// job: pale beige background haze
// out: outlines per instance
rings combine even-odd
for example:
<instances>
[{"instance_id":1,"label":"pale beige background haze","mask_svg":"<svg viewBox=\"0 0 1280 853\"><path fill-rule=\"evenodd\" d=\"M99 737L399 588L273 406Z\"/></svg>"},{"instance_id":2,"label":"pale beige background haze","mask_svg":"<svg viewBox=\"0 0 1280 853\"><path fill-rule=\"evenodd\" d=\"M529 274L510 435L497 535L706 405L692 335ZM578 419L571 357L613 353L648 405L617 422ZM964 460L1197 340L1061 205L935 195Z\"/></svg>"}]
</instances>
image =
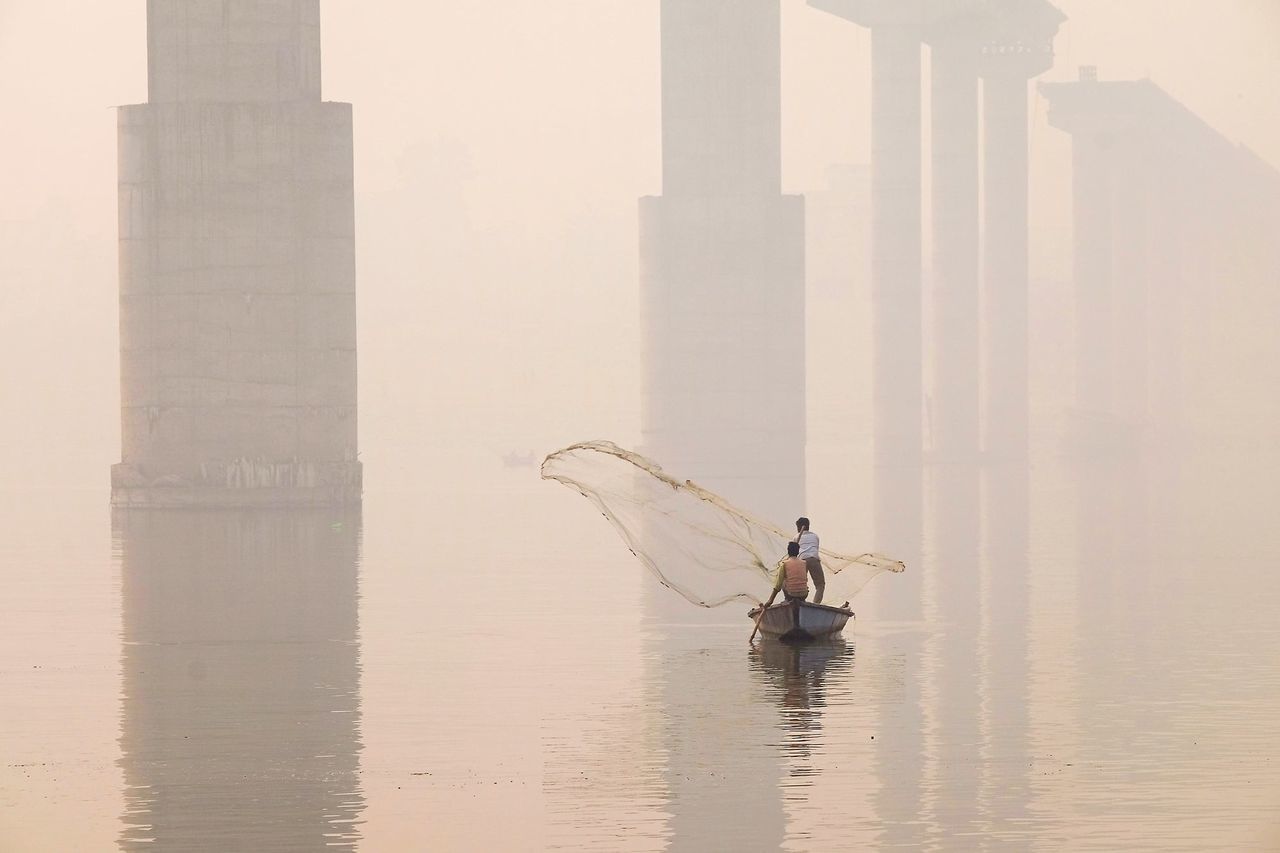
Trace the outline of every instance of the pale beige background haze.
<instances>
[{"instance_id":1,"label":"pale beige background haze","mask_svg":"<svg viewBox=\"0 0 1280 853\"><path fill-rule=\"evenodd\" d=\"M588 436L633 440L637 411L636 198L660 191L657 0L576 0L400 3L324 2L325 98L355 103L363 446L369 487L413 480L417 449L476 431L495 452L555 446ZM109 464L118 459L116 281L115 105L145 101L145 4L139 0L100 2L0 1L0 165L0 430L9 482L105 489ZM1280 1L1261 0L1061 0L1070 19L1057 40L1059 66L1044 79L1071 79L1080 64L1098 64L1104 79L1149 76L1223 132L1280 166ZM867 161L868 35L793 0L784 0L784 181L788 192L821 188L829 164ZM1035 100L1032 274L1061 282L1069 279L1069 139L1046 125L1044 101Z\"/></svg>"},{"instance_id":2,"label":"pale beige background haze","mask_svg":"<svg viewBox=\"0 0 1280 853\"><path fill-rule=\"evenodd\" d=\"M954 556L956 568L982 580L947 600L936 593L917 632L878 625L874 609L856 630L857 670L836 666L810 709L808 688L747 657L745 619L731 612L721 633L663 634L639 623L649 584L609 529L576 494L500 469L505 451L545 451L584 437L630 442L639 434L637 197L660 192L658 0L324 0L325 98L355 103L361 331L361 443L367 467L359 606L360 763L366 849L395 849L412 833L458 848L459 838L510 842L514 827L529 846L637 825L636 842L657 845L681 832L693 848L716 825L699 814L697 794L725 792L744 829L816 830L809 846L853 838L937 839L976 816L1003 832L1035 833L1048 845L1151 845L1153 831L1200 849L1275 836L1276 648L1272 456L1188 461L1179 530L1133 524L1134 533L1094 542L1088 521L1119 504L1121 530L1138 511L1068 482L1069 471L1042 464L1037 473L1027 588L1007 581L1022 560ZM120 640L134 628L121 606L122 581L140 565L112 552L108 467L118 459L115 106L146 99L145 4L142 0L0 0L0 440L14 532L1 540L0 573L17 580L1 646L16 689L0 690L9 745L4 839L26 849L98 849L121 832L128 761L117 739L146 726L121 720L131 684ZM1059 66L1043 79L1074 79L1077 65L1097 63L1104 79L1149 76L1228 136L1280 167L1280 0L1059 0L1070 18L1057 41ZM869 39L865 31L784 0L784 183L788 193L822 189L829 165L867 160ZM1047 126L1044 101L1034 100L1032 275L1066 295L1070 276L1069 137ZM470 518L493 517L495 536L474 537L480 563L474 599L493 609L473 619L475 608L430 608L441 592L434 558ZM865 514L843 470L809 461L823 531L836 544ZM559 590L542 580L572 532L581 579L582 623L543 621ZM820 339L811 372L837 382L842 348ZM680 755L663 726L727 733ZM734 785L689 783L685 770L699 762L733 772ZM953 565L933 557L918 568L932 591ZM447 473L478 471L470 490L439 482ZM844 426L839 417L811 418L810 435ZM1269 335L1274 315L1257 317L1249 332ZM391 494L393 487L422 486L426 498ZM85 489L31 496L28 486Z\"/></svg>"}]
</instances>

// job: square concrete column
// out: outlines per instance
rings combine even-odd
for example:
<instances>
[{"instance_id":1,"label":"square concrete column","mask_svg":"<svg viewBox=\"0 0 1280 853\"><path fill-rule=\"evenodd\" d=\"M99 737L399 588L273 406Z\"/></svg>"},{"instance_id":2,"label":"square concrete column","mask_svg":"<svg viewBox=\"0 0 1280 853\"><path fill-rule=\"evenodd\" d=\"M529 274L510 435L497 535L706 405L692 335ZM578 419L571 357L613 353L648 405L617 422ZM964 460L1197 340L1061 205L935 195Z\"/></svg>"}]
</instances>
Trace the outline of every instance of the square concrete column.
<instances>
[{"instance_id":1,"label":"square concrete column","mask_svg":"<svg viewBox=\"0 0 1280 853\"><path fill-rule=\"evenodd\" d=\"M643 450L672 473L695 480L758 515L784 525L805 512L805 396L804 199L781 195L781 17L779 0L664 0L661 7L664 195L640 202L640 254L644 383L642 419Z\"/></svg>"},{"instance_id":2,"label":"square concrete column","mask_svg":"<svg viewBox=\"0 0 1280 853\"><path fill-rule=\"evenodd\" d=\"M989 462L1025 464L1029 441L1028 305L1030 284L1028 255L1029 139L1028 81L1052 67L1054 60L1053 41L1066 16L1045 0L1005 0L989 23L982 47L984 167L983 381L983 450Z\"/></svg>"},{"instance_id":3,"label":"square concrete column","mask_svg":"<svg viewBox=\"0 0 1280 853\"><path fill-rule=\"evenodd\" d=\"M778 0L663 0L661 11L663 196L723 197L747 194L778 194L781 186L781 14Z\"/></svg>"},{"instance_id":4,"label":"square concrete column","mask_svg":"<svg viewBox=\"0 0 1280 853\"><path fill-rule=\"evenodd\" d=\"M362 481L357 449L356 331L352 109L320 100L318 0L153 0L148 4L151 102L119 110L120 275L122 460L113 470L113 502L129 506L220 506L329 505L359 502Z\"/></svg>"},{"instance_id":5,"label":"square concrete column","mask_svg":"<svg viewBox=\"0 0 1280 853\"><path fill-rule=\"evenodd\" d=\"M984 379L983 448L993 460L1026 460L1029 440L1029 321L1028 122L1028 81L1022 73L992 73L983 78L985 183L984 220L985 225L983 314L984 336Z\"/></svg>"},{"instance_id":6,"label":"square concrete column","mask_svg":"<svg viewBox=\"0 0 1280 853\"><path fill-rule=\"evenodd\" d=\"M149 103L188 102L258 103L321 99L321 44L319 0L148 0Z\"/></svg>"},{"instance_id":7,"label":"square concrete column","mask_svg":"<svg viewBox=\"0 0 1280 853\"><path fill-rule=\"evenodd\" d=\"M886 25L872 29L872 179L873 409L876 470L874 489L877 499L877 547L891 550L909 547L902 539L917 533L921 511L922 391L921 88L921 43L918 28Z\"/></svg>"},{"instance_id":8,"label":"square concrete column","mask_svg":"<svg viewBox=\"0 0 1280 853\"><path fill-rule=\"evenodd\" d=\"M1076 351L1076 405L1085 418L1104 418L1112 411L1114 399L1113 386L1114 347L1113 296L1113 234L1114 162L1110 156L1111 139L1096 133L1077 133L1073 138L1072 168L1074 248L1074 277L1076 285L1075 337Z\"/></svg>"},{"instance_id":9,"label":"square concrete column","mask_svg":"<svg viewBox=\"0 0 1280 853\"><path fill-rule=\"evenodd\" d=\"M931 122L933 246L931 285L933 297L934 379L929 417L934 458L945 464L976 463L979 446L979 168L978 39L966 32L949 33L931 41Z\"/></svg>"},{"instance_id":10,"label":"square concrete column","mask_svg":"<svg viewBox=\"0 0 1280 853\"><path fill-rule=\"evenodd\" d=\"M871 30L871 265L873 504L873 547L918 566L923 515L922 451L923 445L922 136L922 41L929 16L920 0L809 0L810 6ZM921 573L911 570L879 591L879 613L886 618L918 619L921 605Z\"/></svg>"}]
</instances>

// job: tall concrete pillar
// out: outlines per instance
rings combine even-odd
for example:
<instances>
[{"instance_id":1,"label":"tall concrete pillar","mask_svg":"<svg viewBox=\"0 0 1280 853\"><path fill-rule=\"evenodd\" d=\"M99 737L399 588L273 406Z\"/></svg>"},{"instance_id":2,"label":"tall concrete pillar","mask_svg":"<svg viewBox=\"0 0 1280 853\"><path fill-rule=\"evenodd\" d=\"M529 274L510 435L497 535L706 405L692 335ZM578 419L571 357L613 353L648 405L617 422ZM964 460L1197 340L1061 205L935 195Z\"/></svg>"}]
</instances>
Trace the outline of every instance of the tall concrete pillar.
<instances>
[{"instance_id":1,"label":"tall concrete pillar","mask_svg":"<svg viewBox=\"0 0 1280 853\"><path fill-rule=\"evenodd\" d=\"M931 279L934 310L933 385L930 418L934 456L943 464L976 463L979 446L979 171L978 40L962 22L931 42L931 137L933 244Z\"/></svg>"},{"instance_id":2,"label":"tall concrete pillar","mask_svg":"<svg viewBox=\"0 0 1280 853\"><path fill-rule=\"evenodd\" d=\"M643 442L645 451L669 471L694 480L760 516L786 525L805 512L804 199L780 194L781 130L780 122L781 24L778 0L665 0L662 5L663 133L664 195L640 201L644 387Z\"/></svg>"},{"instance_id":3,"label":"tall concrete pillar","mask_svg":"<svg viewBox=\"0 0 1280 853\"><path fill-rule=\"evenodd\" d=\"M921 35L918 27L907 24L884 24L872 28L872 233L873 387L876 517L876 547L894 553L917 545L921 513L922 393L921 128Z\"/></svg>"},{"instance_id":4,"label":"tall concrete pillar","mask_svg":"<svg viewBox=\"0 0 1280 853\"><path fill-rule=\"evenodd\" d=\"M1015 0L1005 3L991 22L982 50L983 106L984 255L982 296L983 346L982 444L986 463L983 480L982 576L988 590L998 590L999 607L985 607L978 634L985 639L998 638L981 653L987 662L983 729L999 732L1017 747L1027 748L1026 692L1018 689L1028 681L1027 643L1032 612L1029 586L1030 498L1029 263L1029 139L1028 80L1053 66L1053 40L1065 17L1046 0ZM1026 773L1002 773L998 789L1018 810L1026 806L1028 783ZM1014 687L992 691L990 684Z\"/></svg>"},{"instance_id":5,"label":"tall concrete pillar","mask_svg":"<svg viewBox=\"0 0 1280 853\"><path fill-rule=\"evenodd\" d=\"M984 382L983 446L989 456L997 460L1026 460L1029 438L1029 358L1028 147L1028 103L1027 80L1022 73L988 73L983 79L984 112L985 235L984 256Z\"/></svg>"},{"instance_id":6,"label":"tall concrete pillar","mask_svg":"<svg viewBox=\"0 0 1280 853\"><path fill-rule=\"evenodd\" d=\"M1153 177L1149 168L1152 154L1148 136L1140 134L1122 138L1113 148L1113 270L1112 295L1113 323L1111 347L1115 357L1112 375L1115 393L1112 403L1114 413L1128 430L1145 429L1149 415L1148 390L1150 323L1150 285L1152 248L1150 223Z\"/></svg>"},{"instance_id":7,"label":"tall concrete pillar","mask_svg":"<svg viewBox=\"0 0 1280 853\"><path fill-rule=\"evenodd\" d=\"M1076 404L1085 418L1100 419L1111 413L1114 396L1112 370L1114 361L1112 304L1113 188L1112 162L1109 156L1110 139L1098 133L1081 133L1073 138L1072 167L1074 248L1073 261L1076 286L1075 334L1076 356Z\"/></svg>"},{"instance_id":8,"label":"tall concrete pillar","mask_svg":"<svg viewBox=\"0 0 1280 853\"><path fill-rule=\"evenodd\" d=\"M113 469L113 502L129 506L241 506L350 504L361 499L361 465L357 458L354 214L351 106L320 101L319 0L149 0L148 10L149 103L119 110L120 267L122 462Z\"/></svg>"},{"instance_id":9,"label":"tall concrete pillar","mask_svg":"<svg viewBox=\"0 0 1280 853\"><path fill-rule=\"evenodd\" d=\"M920 0L808 0L813 7L871 30L871 258L873 474L872 482L874 535L871 547L917 565L923 514L922 453L923 438L922 223L922 71L922 44L927 16ZM879 590L878 612L887 618L918 618L921 601L921 575L911 571Z\"/></svg>"},{"instance_id":10,"label":"tall concrete pillar","mask_svg":"<svg viewBox=\"0 0 1280 853\"><path fill-rule=\"evenodd\" d=\"M758 516L788 527L805 508L804 199L781 194L781 17L779 0L663 0L661 7L663 194L640 201L640 245L643 366L642 451L676 476L690 478ZM667 714L653 726L668 757L663 776L667 791L671 850L706 850L708 815L717 826L731 826L732 837L716 840L735 848L780 846L786 832L776 755L763 745L777 743L777 730L768 713L738 721L758 772L731 790L707 778L706 766L725 766L742 747L724 740L714 720L693 714L703 727L680 724L679 715ZM644 608L654 626L649 656L655 708L680 708L707 687L707 633L681 627L699 621L724 623L725 609L706 613L654 583ZM741 694L750 687L750 674L741 661L719 661L716 689Z\"/></svg>"},{"instance_id":11,"label":"tall concrete pillar","mask_svg":"<svg viewBox=\"0 0 1280 853\"><path fill-rule=\"evenodd\" d=\"M745 195L775 196L781 187L781 14L778 0L663 0L661 9L663 196L710 198Z\"/></svg>"},{"instance_id":12,"label":"tall concrete pillar","mask_svg":"<svg viewBox=\"0 0 1280 853\"><path fill-rule=\"evenodd\" d=\"M1017 0L1005 4L990 23L982 53L983 101L984 227L983 336L983 448L990 461L1022 463L1027 459L1029 436L1028 308L1029 300L1029 140L1028 81L1052 67L1054 59L1053 41L1066 16L1044 0Z\"/></svg>"},{"instance_id":13,"label":"tall concrete pillar","mask_svg":"<svg viewBox=\"0 0 1280 853\"><path fill-rule=\"evenodd\" d=\"M931 40L931 127L933 223L933 261L930 280L933 299L933 384L929 411L932 440L931 466L926 480L929 489L931 553L945 557L921 562L941 618L949 626L939 654L944 664L937 678L937 703L947 711L937 717L942 745L971 743L978 739L978 683L960 659L975 652L981 603L977 561L980 496L978 471L979 407L979 327L978 46L970 21L950 21ZM958 812L972 814L971 799L980 787L976 774L959 775L949 797L962 804ZM966 830L963 822L953 828L958 835ZM943 762L953 758L943 746ZM962 679L946 674L964 672Z\"/></svg>"}]
</instances>

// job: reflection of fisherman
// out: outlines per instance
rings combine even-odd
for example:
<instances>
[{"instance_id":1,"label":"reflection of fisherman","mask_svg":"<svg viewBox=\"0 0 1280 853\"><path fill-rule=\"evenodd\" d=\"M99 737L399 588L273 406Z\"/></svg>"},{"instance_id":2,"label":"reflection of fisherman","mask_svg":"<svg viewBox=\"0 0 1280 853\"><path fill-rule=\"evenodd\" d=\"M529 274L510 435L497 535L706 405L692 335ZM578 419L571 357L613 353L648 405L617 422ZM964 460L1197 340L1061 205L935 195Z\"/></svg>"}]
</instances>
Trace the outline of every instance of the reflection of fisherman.
<instances>
[{"instance_id":1,"label":"reflection of fisherman","mask_svg":"<svg viewBox=\"0 0 1280 853\"><path fill-rule=\"evenodd\" d=\"M814 603L822 603L825 586L825 578L819 554L819 537L810 530L810 520L806 517L801 517L796 521L797 535L795 542L799 547L799 556L804 562L809 574L813 578L815 592Z\"/></svg>"},{"instance_id":2,"label":"reflection of fisherman","mask_svg":"<svg viewBox=\"0 0 1280 853\"><path fill-rule=\"evenodd\" d=\"M803 560L799 558L799 545L791 541L788 545L788 557L779 562L775 574L773 592L765 606L767 608L775 599L779 591L783 592L785 601L803 601L808 597L807 569Z\"/></svg>"}]
</instances>

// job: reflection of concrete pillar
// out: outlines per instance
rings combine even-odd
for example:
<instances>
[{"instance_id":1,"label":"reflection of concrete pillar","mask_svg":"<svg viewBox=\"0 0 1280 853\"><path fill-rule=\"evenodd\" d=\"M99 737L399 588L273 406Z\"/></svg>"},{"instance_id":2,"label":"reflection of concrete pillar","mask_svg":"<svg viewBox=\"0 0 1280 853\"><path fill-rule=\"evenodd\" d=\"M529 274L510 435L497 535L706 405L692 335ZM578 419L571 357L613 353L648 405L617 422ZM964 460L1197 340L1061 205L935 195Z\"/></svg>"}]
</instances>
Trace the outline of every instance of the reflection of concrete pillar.
<instances>
[{"instance_id":1,"label":"reflection of concrete pillar","mask_svg":"<svg viewBox=\"0 0 1280 853\"><path fill-rule=\"evenodd\" d=\"M787 525L804 510L805 383L804 374L804 200L780 194L780 14L778 0L721 0L693 3L666 0L662 6L664 195L642 200L640 213L644 383L643 440L645 451L671 472L692 479L759 515Z\"/></svg>"},{"instance_id":2,"label":"reflection of concrete pillar","mask_svg":"<svg viewBox=\"0 0 1280 853\"><path fill-rule=\"evenodd\" d=\"M757 693L755 701L776 706L778 726L777 750L780 760L780 784L783 788L802 781L807 791L805 797L787 797L782 804L792 840L803 834L805 850L859 849L863 846L842 818L865 817L871 812L874 785L847 785L850 778L863 782L878 748L870 737L849 737L850 733L868 730L879 733L874 716L878 690L866 690L868 683L876 680L855 672L854 646L839 637L828 641L801 645L773 642L763 643L748 652ZM722 849L766 850L765 839L749 841L746 845L717 844ZM865 820L862 827L878 822Z\"/></svg>"},{"instance_id":3,"label":"reflection of concrete pillar","mask_svg":"<svg viewBox=\"0 0 1280 853\"><path fill-rule=\"evenodd\" d=\"M717 629L707 626L692 630L666 626L651 635L645 650L649 691L645 701L654 711L653 730L658 734L664 754L658 760L664 784L662 808L667 817L665 850L674 853L698 853L709 850L780 850L787 836L787 820L784 808L785 780L779 746L782 737L776 708L759 698L761 674L751 662L745 643L740 646L715 635Z\"/></svg>"},{"instance_id":4,"label":"reflection of concrete pillar","mask_svg":"<svg viewBox=\"0 0 1280 853\"><path fill-rule=\"evenodd\" d=\"M983 672L979 729L983 738L999 737L1012 755L1029 754L1026 686L1030 676L1027 654L1030 618L1029 549L1030 512L1029 449L1029 221L1028 80L1053 66L1053 39L1065 17L1044 0L1025 0L1018 4L1006 4L983 48L984 196L983 373L983 448L990 463L984 472L981 577L987 603L978 603L977 653ZM1023 762L1012 762L996 776L984 778L977 810L1023 817L1028 813L1029 788Z\"/></svg>"},{"instance_id":5,"label":"reflection of concrete pillar","mask_svg":"<svg viewBox=\"0 0 1280 853\"><path fill-rule=\"evenodd\" d=\"M927 677L933 689L927 699L930 736L934 739L934 752L941 766L947 768L945 778L935 781L942 789L940 800L948 805L937 818L943 823L945 837L960 838L977 832L975 803L982 785L978 763L966 760L973 744L982 742L980 693L986 684L986 675L977 664L978 636L984 605L979 567L980 481L976 465L939 465L931 467L927 481L931 489L932 525L921 568L926 574L926 614L941 627L940 633L926 642L935 648L937 669Z\"/></svg>"},{"instance_id":6,"label":"reflection of concrete pillar","mask_svg":"<svg viewBox=\"0 0 1280 853\"><path fill-rule=\"evenodd\" d=\"M781 24L779 0L665 0L661 3L663 155L663 196L641 199L640 224L644 452L676 476L693 479L754 514L788 527L805 510L804 199L780 194ZM786 836L776 753L777 728L768 707L749 708L737 699L751 694L751 676L742 659L715 658L705 646L707 625L691 631L683 623L738 621L742 611L734 605L708 614L654 584L646 595L646 610L655 625L648 660L655 697L651 705L665 710L655 727L663 747L670 850L778 848ZM721 706L747 709L729 726L705 713L707 689L726 699ZM731 774L742 784L727 785L719 771L745 758L750 773ZM730 729L744 737L734 742Z\"/></svg>"},{"instance_id":7,"label":"reflection of concrete pillar","mask_svg":"<svg viewBox=\"0 0 1280 853\"><path fill-rule=\"evenodd\" d=\"M935 614L947 627L937 656L942 665L931 681L936 685L934 719L942 765L954 768L948 775L945 799L956 806L942 817L949 838L972 834L973 805L980 787L976 765L963 761L966 745L980 741L978 693L981 685L971 665L976 653L978 617L982 610L977 562L980 494L977 463L979 436L979 301L978 76L979 42L972 30L973 21L940 21L937 35L931 39L931 121L933 232L933 380L930 419L936 462L927 479L931 493L932 559L919 567L927 576Z\"/></svg>"},{"instance_id":8,"label":"reflection of concrete pillar","mask_svg":"<svg viewBox=\"0 0 1280 853\"><path fill-rule=\"evenodd\" d=\"M1024 460L1028 450L1029 420L1028 337L1028 100L1026 75L1019 73L990 73L984 79L984 164L985 284L983 299L985 355L985 407L983 419L984 449L995 459Z\"/></svg>"},{"instance_id":9,"label":"reflection of concrete pillar","mask_svg":"<svg viewBox=\"0 0 1280 853\"><path fill-rule=\"evenodd\" d=\"M124 850L354 850L364 803L359 788L359 649L357 630L359 515L348 513L117 510L112 522L121 564L122 630L121 761L126 787L120 846Z\"/></svg>"},{"instance_id":10,"label":"reflection of concrete pillar","mask_svg":"<svg viewBox=\"0 0 1280 853\"><path fill-rule=\"evenodd\" d=\"M1029 817L1032 788L1029 769L1034 752L1029 738L1032 673L1029 654L1032 625L1030 541L1030 480L1026 464L990 466L983 474L983 498L982 587L984 592L977 658L984 673L982 729L989 742L999 741L1008 755L1027 755L1027 761L1013 762L984 777L984 800L992 804L981 810L1015 819Z\"/></svg>"},{"instance_id":11,"label":"reflection of concrete pillar","mask_svg":"<svg viewBox=\"0 0 1280 853\"><path fill-rule=\"evenodd\" d=\"M876 820L867 822L876 828L875 842L861 849L892 850L922 850L931 838L937 838L925 817L927 796L933 793L925 778L932 754L926 733L930 728L929 696L925 687L936 668L927 645L932 636L921 630L895 633L892 644L873 653L877 661L895 676L884 681L893 685L887 697L876 697L876 743L880 745L873 753L870 769L874 779L871 813ZM890 751L883 748L885 742L899 745Z\"/></svg>"},{"instance_id":12,"label":"reflection of concrete pillar","mask_svg":"<svg viewBox=\"0 0 1280 853\"><path fill-rule=\"evenodd\" d=\"M1151 606L1152 592L1147 586L1152 573L1148 534L1151 530L1146 489L1148 473L1144 459L1129 457L1077 461L1073 466L1076 536L1074 559L1076 566L1076 624L1071 634L1077 639L1071 652L1076 661L1076 691L1070 698L1078 716L1066 730L1089 734L1075 744L1080 760L1103 761L1132 746L1132 730L1118 724L1111 704L1116 696L1107 679L1098 679L1094 663L1122 649L1134 672L1148 671L1146 661L1152 637L1152 617L1159 613L1162 623L1166 618L1161 608ZM1160 584L1165 587L1173 581L1162 570Z\"/></svg>"},{"instance_id":13,"label":"reflection of concrete pillar","mask_svg":"<svg viewBox=\"0 0 1280 853\"><path fill-rule=\"evenodd\" d=\"M978 243L979 239L977 41L963 34L940 37L931 43L931 68L933 243L932 285L934 310L934 382L931 415L933 447L940 460L949 463L977 461L979 424L979 340Z\"/></svg>"}]
</instances>

